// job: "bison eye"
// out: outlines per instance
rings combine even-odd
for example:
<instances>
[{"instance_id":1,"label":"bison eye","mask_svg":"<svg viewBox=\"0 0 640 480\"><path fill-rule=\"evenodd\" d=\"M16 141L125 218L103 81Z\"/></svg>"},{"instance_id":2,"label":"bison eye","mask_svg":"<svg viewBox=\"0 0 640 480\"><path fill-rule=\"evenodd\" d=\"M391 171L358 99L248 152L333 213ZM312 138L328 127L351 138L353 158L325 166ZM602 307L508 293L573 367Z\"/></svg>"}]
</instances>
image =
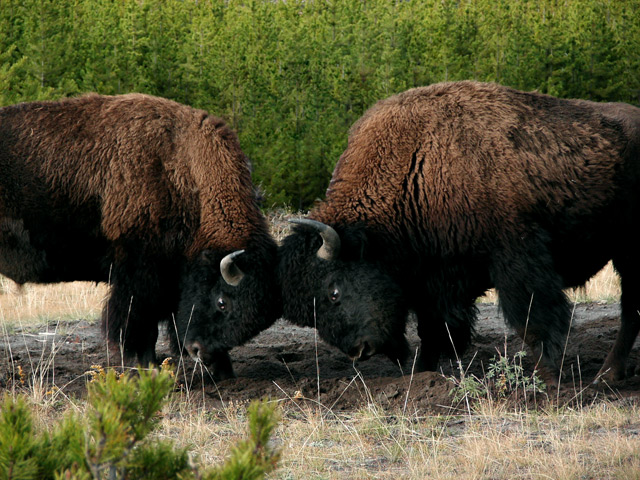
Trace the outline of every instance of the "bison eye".
<instances>
[{"instance_id":1,"label":"bison eye","mask_svg":"<svg viewBox=\"0 0 640 480\"><path fill-rule=\"evenodd\" d=\"M331 302L334 303L338 302L340 298L341 294L341 293L338 287L334 285L333 285L329 287L328 293L328 297Z\"/></svg>"},{"instance_id":2,"label":"bison eye","mask_svg":"<svg viewBox=\"0 0 640 480\"><path fill-rule=\"evenodd\" d=\"M225 312L229 310L229 303L225 296L221 296L217 298L216 303L217 309L222 312Z\"/></svg>"}]
</instances>

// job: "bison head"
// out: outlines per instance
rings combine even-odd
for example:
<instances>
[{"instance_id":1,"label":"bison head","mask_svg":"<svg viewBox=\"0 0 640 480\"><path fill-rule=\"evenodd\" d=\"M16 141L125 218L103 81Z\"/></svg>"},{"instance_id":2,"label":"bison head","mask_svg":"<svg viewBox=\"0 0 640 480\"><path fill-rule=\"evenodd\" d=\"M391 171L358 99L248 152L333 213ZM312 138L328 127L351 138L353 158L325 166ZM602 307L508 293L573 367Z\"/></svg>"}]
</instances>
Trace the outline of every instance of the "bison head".
<instances>
[{"instance_id":1,"label":"bison head","mask_svg":"<svg viewBox=\"0 0 640 480\"><path fill-rule=\"evenodd\" d=\"M231 348L241 345L273 323L281 314L280 292L273 278L275 253L269 259L250 252L239 251L224 255L209 251L205 251L187 267L181 287L182 295L175 324L174 347L178 352L184 352L205 366L213 379L218 380L233 377L234 373L228 353Z\"/></svg>"},{"instance_id":2,"label":"bison head","mask_svg":"<svg viewBox=\"0 0 640 480\"><path fill-rule=\"evenodd\" d=\"M304 219L291 221L298 224L291 235L284 240L279 253L280 258L278 272L282 290L284 318L299 325L315 327L323 339L340 349L353 359L364 360L379 352L394 360L404 361L408 353L408 346L404 335L407 313L407 307L401 289L383 267L365 256L366 238L362 235L340 235L333 228L316 221Z\"/></svg>"}]
</instances>

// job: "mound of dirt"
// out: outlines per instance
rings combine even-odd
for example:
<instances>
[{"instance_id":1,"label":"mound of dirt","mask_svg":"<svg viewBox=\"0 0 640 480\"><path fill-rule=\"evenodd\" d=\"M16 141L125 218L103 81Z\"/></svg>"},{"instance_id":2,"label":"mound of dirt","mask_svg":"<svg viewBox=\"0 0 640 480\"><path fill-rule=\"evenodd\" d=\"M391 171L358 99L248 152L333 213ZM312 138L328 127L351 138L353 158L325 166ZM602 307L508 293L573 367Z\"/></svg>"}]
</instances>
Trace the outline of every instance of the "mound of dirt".
<instances>
[{"instance_id":1,"label":"mound of dirt","mask_svg":"<svg viewBox=\"0 0 640 480\"><path fill-rule=\"evenodd\" d=\"M342 352L322 342L313 329L294 327L284 321L279 321L247 344L230 351L237 378L216 383L206 379L207 375L189 359L177 362L180 388L196 392L213 408L230 401L238 402L265 397L284 399L288 401L317 403L332 411L355 409L372 402L391 409L408 409L412 412L448 412L457 407L450 392L456 383L450 377L460 379L459 366L451 362L443 362L440 372L412 373L411 362L403 366L395 364L385 357L378 356L354 365ZM30 330L5 333L0 346L0 354L5 360L0 368L0 385L4 388L40 388L47 392L54 385L70 396L82 396L86 390L87 372L94 365L120 365L119 359L109 356L97 323L78 320ZM596 388L590 385L613 342L619 326L620 308L618 304L583 304L576 306L564 364L566 375L559 393L553 397L561 402L590 402L598 398L640 400L640 377L634 373L640 347L640 341L636 342L630 363L629 378L618 384ZM506 327L497 307L491 304L480 304L475 342L460 360L465 374L482 378L498 352L511 358L522 348L522 341ZM414 322L410 320L407 335L413 350L419 345ZM157 348L160 355L170 356L166 335L162 335ZM534 370L531 359L525 357L523 363L526 373Z\"/></svg>"}]
</instances>

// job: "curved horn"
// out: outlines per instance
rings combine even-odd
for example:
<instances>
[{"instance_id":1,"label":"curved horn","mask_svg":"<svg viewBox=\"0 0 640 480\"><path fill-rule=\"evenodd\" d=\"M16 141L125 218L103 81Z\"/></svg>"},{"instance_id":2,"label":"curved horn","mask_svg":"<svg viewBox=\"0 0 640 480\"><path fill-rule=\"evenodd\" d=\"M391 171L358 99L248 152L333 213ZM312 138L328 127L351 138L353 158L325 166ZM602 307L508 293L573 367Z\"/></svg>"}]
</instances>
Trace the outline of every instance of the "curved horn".
<instances>
[{"instance_id":1,"label":"curved horn","mask_svg":"<svg viewBox=\"0 0 640 480\"><path fill-rule=\"evenodd\" d=\"M328 261L335 260L339 255L341 243L338 233L331 227L323 223L309 219L290 219L289 222L299 224L306 225L316 229L323 240L323 243L316 253L317 257Z\"/></svg>"},{"instance_id":2,"label":"curved horn","mask_svg":"<svg viewBox=\"0 0 640 480\"><path fill-rule=\"evenodd\" d=\"M220 271L223 278L228 285L236 287L244 277L244 273L235 263L235 258L244 253L244 250L238 250L227 255L220 261Z\"/></svg>"}]
</instances>

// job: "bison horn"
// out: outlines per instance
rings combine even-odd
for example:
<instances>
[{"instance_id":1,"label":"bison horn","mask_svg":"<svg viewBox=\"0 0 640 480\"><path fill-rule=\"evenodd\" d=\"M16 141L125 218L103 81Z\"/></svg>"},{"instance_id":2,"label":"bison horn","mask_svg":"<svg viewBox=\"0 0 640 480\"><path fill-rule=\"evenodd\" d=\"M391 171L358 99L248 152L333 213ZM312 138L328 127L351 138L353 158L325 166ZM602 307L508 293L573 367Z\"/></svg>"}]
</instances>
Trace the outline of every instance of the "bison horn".
<instances>
[{"instance_id":1,"label":"bison horn","mask_svg":"<svg viewBox=\"0 0 640 480\"><path fill-rule=\"evenodd\" d=\"M315 228L323 239L323 243L316 253L317 257L328 261L335 260L339 255L341 243L338 233L331 227L323 223L309 219L290 219L289 221L293 223L306 225Z\"/></svg>"},{"instance_id":2,"label":"bison horn","mask_svg":"<svg viewBox=\"0 0 640 480\"><path fill-rule=\"evenodd\" d=\"M222 276L226 283L234 287L238 285L244 277L244 273L235 263L235 259L245 251L243 250L238 250L227 255L221 260L220 265L220 271Z\"/></svg>"}]
</instances>

